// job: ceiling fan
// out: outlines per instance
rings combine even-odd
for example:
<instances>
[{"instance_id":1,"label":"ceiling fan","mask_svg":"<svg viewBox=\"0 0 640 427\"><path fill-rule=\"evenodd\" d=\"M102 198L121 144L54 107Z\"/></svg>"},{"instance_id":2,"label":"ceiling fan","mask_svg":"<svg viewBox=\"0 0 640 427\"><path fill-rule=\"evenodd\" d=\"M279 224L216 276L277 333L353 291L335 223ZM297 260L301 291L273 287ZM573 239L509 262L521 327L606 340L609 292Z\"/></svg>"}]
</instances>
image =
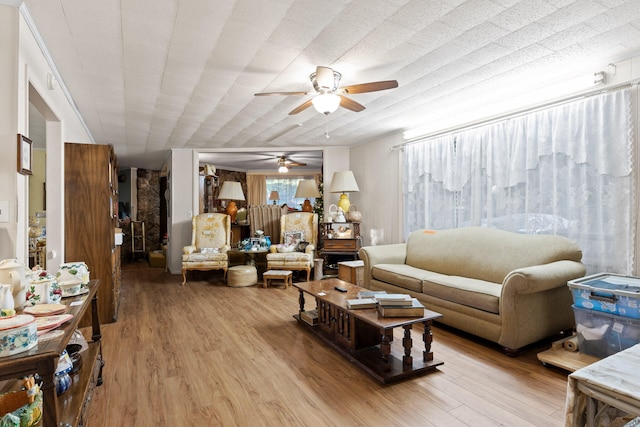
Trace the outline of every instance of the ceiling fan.
<instances>
[{"instance_id":1,"label":"ceiling fan","mask_svg":"<svg viewBox=\"0 0 640 427\"><path fill-rule=\"evenodd\" d=\"M255 96L285 95L285 96L296 95L306 95L311 94L315 96L311 99L306 101L291 111L288 115L293 115L305 110L312 105L319 112L327 115L337 110L339 106L358 113L366 108L362 105L344 95L379 91L398 87L398 82L395 80L372 82L339 87L341 77L340 73L328 67L318 66L315 72L310 75L310 79L315 90L307 92L276 92L256 93Z\"/></svg>"},{"instance_id":2,"label":"ceiling fan","mask_svg":"<svg viewBox=\"0 0 640 427\"><path fill-rule=\"evenodd\" d=\"M285 156L281 156L278 160L278 164L279 168L278 171L281 173L286 173L290 167L302 166L306 166L306 163L296 162L289 159Z\"/></svg>"}]
</instances>

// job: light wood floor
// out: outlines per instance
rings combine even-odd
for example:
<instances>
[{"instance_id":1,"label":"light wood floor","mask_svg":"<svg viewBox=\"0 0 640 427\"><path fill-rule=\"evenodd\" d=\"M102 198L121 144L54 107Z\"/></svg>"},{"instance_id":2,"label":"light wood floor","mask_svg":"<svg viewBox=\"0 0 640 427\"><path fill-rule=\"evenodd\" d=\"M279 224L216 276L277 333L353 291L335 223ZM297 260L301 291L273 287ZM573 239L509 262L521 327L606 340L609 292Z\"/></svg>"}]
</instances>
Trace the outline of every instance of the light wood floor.
<instances>
[{"instance_id":1,"label":"light wood floor","mask_svg":"<svg viewBox=\"0 0 640 427\"><path fill-rule=\"evenodd\" d=\"M449 329L434 326L434 354L445 363L432 373L392 385L382 385L299 327L291 316L298 309L298 294L296 288L269 287L229 288L222 283L220 272L195 272L184 287L180 286L181 276L169 274L158 268L146 268L146 262L123 264L123 290L118 322L103 326L104 384L96 389L87 424L93 426L441 426L562 426L566 391L566 372L558 368L541 366L535 354L548 348L550 341L532 347L516 358L506 357L498 347ZM421 328L414 331L414 343L420 343Z\"/></svg>"}]
</instances>

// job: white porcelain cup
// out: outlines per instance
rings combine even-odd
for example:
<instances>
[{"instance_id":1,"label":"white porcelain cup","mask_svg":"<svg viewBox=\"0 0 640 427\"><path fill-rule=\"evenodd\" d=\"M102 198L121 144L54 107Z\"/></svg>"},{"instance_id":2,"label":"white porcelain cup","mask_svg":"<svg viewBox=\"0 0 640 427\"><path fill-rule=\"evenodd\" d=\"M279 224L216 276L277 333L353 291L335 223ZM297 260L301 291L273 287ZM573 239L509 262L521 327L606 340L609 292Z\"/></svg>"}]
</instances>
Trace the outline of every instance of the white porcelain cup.
<instances>
[{"instance_id":1,"label":"white porcelain cup","mask_svg":"<svg viewBox=\"0 0 640 427\"><path fill-rule=\"evenodd\" d=\"M46 304L51 303L51 282L44 282L40 283L31 283L34 289L33 293L36 297L31 299L32 303L39 304Z\"/></svg>"}]
</instances>

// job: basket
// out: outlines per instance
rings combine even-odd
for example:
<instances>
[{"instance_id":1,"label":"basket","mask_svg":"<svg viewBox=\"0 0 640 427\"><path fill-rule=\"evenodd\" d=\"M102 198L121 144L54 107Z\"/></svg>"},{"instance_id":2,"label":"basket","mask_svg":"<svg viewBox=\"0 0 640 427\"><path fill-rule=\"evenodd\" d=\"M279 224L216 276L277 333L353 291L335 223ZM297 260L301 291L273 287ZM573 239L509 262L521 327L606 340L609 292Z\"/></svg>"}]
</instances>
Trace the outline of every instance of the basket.
<instances>
[{"instance_id":1,"label":"basket","mask_svg":"<svg viewBox=\"0 0 640 427\"><path fill-rule=\"evenodd\" d=\"M0 396L0 414L3 414L0 419L0 427L30 427L39 423L42 417L43 409L42 392L38 389L34 400L30 404L30 397L27 390L16 391L5 393Z\"/></svg>"},{"instance_id":2,"label":"basket","mask_svg":"<svg viewBox=\"0 0 640 427\"><path fill-rule=\"evenodd\" d=\"M362 219L362 215L360 211L357 210L357 206L355 204L351 204L349 210L346 214L347 220L354 222L358 222Z\"/></svg>"}]
</instances>

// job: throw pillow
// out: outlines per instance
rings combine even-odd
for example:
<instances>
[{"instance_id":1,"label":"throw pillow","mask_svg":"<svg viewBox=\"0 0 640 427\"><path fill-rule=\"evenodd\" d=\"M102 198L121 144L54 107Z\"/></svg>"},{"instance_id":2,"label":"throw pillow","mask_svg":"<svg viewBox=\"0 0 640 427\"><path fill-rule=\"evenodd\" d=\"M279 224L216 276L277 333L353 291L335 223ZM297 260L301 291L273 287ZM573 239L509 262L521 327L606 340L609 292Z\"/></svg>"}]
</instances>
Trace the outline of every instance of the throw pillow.
<instances>
[{"instance_id":1,"label":"throw pillow","mask_svg":"<svg viewBox=\"0 0 640 427\"><path fill-rule=\"evenodd\" d=\"M304 231L289 231L284 233L284 244L287 245L297 246L301 241L304 241Z\"/></svg>"}]
</instances>

